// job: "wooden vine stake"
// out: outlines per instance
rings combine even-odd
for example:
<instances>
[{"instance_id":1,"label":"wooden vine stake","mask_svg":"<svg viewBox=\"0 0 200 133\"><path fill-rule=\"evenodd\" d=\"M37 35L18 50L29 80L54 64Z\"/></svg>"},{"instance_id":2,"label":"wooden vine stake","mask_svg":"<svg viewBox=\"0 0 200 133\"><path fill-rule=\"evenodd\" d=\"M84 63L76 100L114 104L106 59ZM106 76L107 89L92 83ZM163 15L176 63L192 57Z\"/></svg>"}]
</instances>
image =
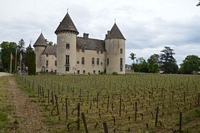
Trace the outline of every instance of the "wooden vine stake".
<instances>
[{"instance_id":1,"label":"wooden vine stake","mask_svg":"<svg viewBox=\"0 0 200 133\"><path fill-rule=\"evenodd\" d=\"M107 108L107 113L109 109L109 95L108 95Z\"/></svg>"},{"instance_id":2,"label":"wooden vine stake","mask_svg":"<svg viewBox=\"0 0 200 133\"><path fill-rule=\"evenodd\" d=\"M48 103L49 105L49 100L50 92L48 88L48 90Z\"/></svg>"},{"instance_id":3,"label":"wooden vine stake","mask_svg":"<svg viewBox=\"0 0 200 133\"><path fill-rule=\"evenodd\" d=\"M179 127L179 133L182 133L182 112L180 112L180 116Z\"/></svg>"},{"instance_id":4,"label":"wooden vine stake","mask_svg":"<svg viewBox=\"0 0 200 133\"><path fill-rule=\"evenodd\" d=\"M80 130L80 103L78 103L77 108L78 112L77 117L77 130Z\"/></svg>"},{"instance_id":5,"label":"wooden vine stake","mask_svg":"<svg viewBox=\"0 0 200 133\"><path fill-rule=\"evenodd\" d=\"M87 123L86 122L85 117L83 112L81 113L84 125L85 131L87 133L88 133Z\"/></svg>"},{"instance_id":6,"label":"wooden vine stake","mask_svg":"<svg viewBox=\"0 0 200 133\"><path fill-rule=\"evenodd\" d=\"M155 127L157 127L158 117L159 106L158 108L157 106L156 111L156 116L155 123Z\"/></svg>"},{"instance_id":7,"label":"wooden vine stake","mask_svg":"<svg viewBox=\"0 0 200 133\"><path fill-rule=\"evenodd\" d=\"M137 102L135 102L135 122L137 119Z\"/></svg>"},{"instance_id":8,"label":"wooden vine stake","mask_svg":"<svg viewBox=\"0 0 200 133\"><path fill-rule=\"evenodd\" d=\"M108 129L107 124L106 122L103 122L104 133L108 133Z\"/></svg>"},{"instance_id":9,"label":"wooden vine stake","mask_svg":"<svg viewBox=\"0 0 200 133\"><path fill-rule=\"evenodd\" d=\"M120 105L119 112L119 116L121 116L121 107L122 103L121 94L120 96Z\"/></svg>"},{"instance_id":10,"label":"wooden vine stake","mask_svg":"<svg viewBox=\"0 0 200 133\"><path fill-rule=\"evenodd\" d=\"M57 115L59 115L59 112L58 101L57 95L55 95L56 105L57 111Z\"/></svg>"},{"instance_id":11,"label":"wooden vine stake","mask_svg":"<svg viewBox=\"0 0 200 133\"><path fill-rule=\"evenodd\" d=\"M53 92L51 92L52 101L51 101L54 106L54 99Z\"/></svg>"},{"instance_id":12,"label":"wooden vine stake","mask_svg":"<svg viewBox=\"0 0 200 133\"><path fill-rule=\"evenodd\" d=\"M66 111L66 121L68 121L68 98L65 98Z\"/></svg>"}]
</instances>

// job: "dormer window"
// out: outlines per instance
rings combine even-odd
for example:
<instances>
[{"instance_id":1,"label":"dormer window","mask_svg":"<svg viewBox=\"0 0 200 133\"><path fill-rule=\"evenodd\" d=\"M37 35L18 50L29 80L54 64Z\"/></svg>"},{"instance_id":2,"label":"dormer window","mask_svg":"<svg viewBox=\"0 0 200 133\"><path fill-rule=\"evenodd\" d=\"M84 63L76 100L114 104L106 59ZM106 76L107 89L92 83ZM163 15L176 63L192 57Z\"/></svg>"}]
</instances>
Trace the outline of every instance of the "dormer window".
<instances>
[{"instance_id":1,"label":"dormer window","mask_svg":"<svg viewBox=\"0 0 200 133\"><path fill-rule=\"evenodd\" d=\"M46 53L46 57L48 57L48 53Z\"/></svg>"}]
</instances>

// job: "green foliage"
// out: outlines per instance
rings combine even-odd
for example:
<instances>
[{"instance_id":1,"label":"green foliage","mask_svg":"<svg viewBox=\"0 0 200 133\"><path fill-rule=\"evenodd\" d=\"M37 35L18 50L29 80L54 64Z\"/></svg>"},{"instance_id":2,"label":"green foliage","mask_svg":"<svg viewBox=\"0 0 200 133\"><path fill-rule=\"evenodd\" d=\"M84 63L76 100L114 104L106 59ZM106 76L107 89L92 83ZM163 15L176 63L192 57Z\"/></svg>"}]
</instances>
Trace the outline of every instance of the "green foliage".
<instances>
[{"instance_id":1,"label":"green foliage","mask_svg":"<svg viewBox=\"0 0 200 133\"><path fill-rule=\"evenodd\" d=\"M169 47L165 47L165 49L160 52L164 52L160 54L160 60L159 62L161 66L159 67L166 73L177 73L178 71L178 64L177 66L176 61L174 57L172 56L176 53L172 52L175 51Z\"/></svg>"},{"instance_id":2,"label":"green foliage","mask_svg":"<svg viewBox=\"0 0 200 133\"><path fill-rule=\"evenodd\" d=\"M144 58L142 57L141 57L137 60L137 64L132 64L132 70L134 70L136 72L148 72L148 64Z\"/></svg>"},{"instance_id":3,"label":"green foliage","mask_svg":"<svg viewBox=\"0 0 200 133\"><path fill-rule=\"evenodd\" d=\"M180 64L180 71L179 69L180 73L185 74L190 74L194 71L199 71L200 69L200 58L196 55L189 55L184 59L182 64Z\"/></svg>"},{"instance_id":4,"label":"green foliage","mask_svg":"<svg viewBox=\"0 0 200 133\"><path fill-rule=\"evenodd\" d=\"M104 72L100 72L100 75L106 74Z\"/></svg>"},{"instance_id":5,"label":"green foliage","mask_svg":"<svg viewBox=\"0 0 200 133\"><path fill-rule=\"evenodd\" d=\"M112 75L118 75L118 73L117 72L113 72Z\"/></svg>"},{"instance_id":6,"label":"green foliage","mask_svg":"<svg viewBox=\"0 0 200 133\"><path fill-rule=\"evenodd\" d=\"M36 70L35 57L35 53L32 48L30 44L27 48L26 53L27 54L26 61L28 68L28 75L36 75Z\"/></svg>"},{"instance_id":7,"label":"green foliage","mask_svg":"<svg viewBox=\"0 0 200 133\"><path fill-rule=\"evenodd\" d=\"M10 69L10 61L11 53L12 51L12 55L14 56L14 58L16 58L18 57L15 57L15 52L17 47L17 44L14 42L3 42L0 44L1 52L1 56L2 64L3 68L8 69L6 70ZM16 61L12 60L12 67L14 68L12 68L14 71L15 62Z\"/></svg>"},{"instance_id":8,"label":"green foliage","mask_svg":"<svg viewBox=\"0 0 200 133\"><path fill-rule=\"evenodd\" d=\"M5 69L2 67L0 67L0 72L5 72Z\"/></svg>"},{"instance_id":9,"label":"green foliage","mask_svg":"<svg viewBox=\"0 0 200 133\"><path fill-rule=\"evenodd\" d=\"M131 53L129 59L130 57L132 61L133 59L133 64L135 64L134 59L135 61L136 55L137 54ZM131 67L132 70L134 70L134 67Z\"/></svg>"},{"instance_id":10,"label":"green foliage","mask_svg":"<svg viewBox=\"0 0 200 133\"><path fill-rule=\"evenodd\" d=\"M158 54L154 54L152 55L151 55L147 61L148 63L148 72L153 73L157 72L158 70L159 65L158 67L159 57L159 55Z\"/></svg>"}]
</instances>

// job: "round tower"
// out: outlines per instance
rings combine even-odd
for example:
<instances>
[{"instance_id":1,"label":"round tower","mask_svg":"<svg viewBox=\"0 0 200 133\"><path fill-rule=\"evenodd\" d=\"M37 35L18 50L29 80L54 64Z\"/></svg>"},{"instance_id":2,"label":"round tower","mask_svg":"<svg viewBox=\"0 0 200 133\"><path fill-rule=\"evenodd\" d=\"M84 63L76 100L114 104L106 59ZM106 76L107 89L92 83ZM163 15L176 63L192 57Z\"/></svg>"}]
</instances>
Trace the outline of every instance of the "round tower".
<instances>
[{"instance_id":1,"label":"round tower","mask_svg":"<svg viewBox=\"0 0 200 133\"><path fill-rule=\"evenodd\" d=\"M79 33L70 17L68 13L67 13L60 24L59 25L55 32L55 33L57 36L57 72L63 74L71 74L76 72L76 40L78 33Z\"/></svg>"},{"instance_id":2,"label":"round tower","mask_svg":"<svg viewBox=\"0 0 200 133\"><path fill-rule=\"evenodd\" d=\"M33 46L35 48L36 60L36 72L41 72L42 70L42 66L43 68L42 64L43 66L42 61L42 54L47 46L47 43L42 33L40 35Z\"/></svg>"},{"instance_id":3,"label":"round tower","mask_svg":"<svg viewBox=\"0 0 200 133\"><path fill-rule=\"evenodd\" d=\"M117 72L119 74L125 74L125 39L115 22L110 32L109 30L107 34L106 33L105 45L107 54L106 57L106 73L111 74L114 72Z\"/></svg>"}]
</instances>

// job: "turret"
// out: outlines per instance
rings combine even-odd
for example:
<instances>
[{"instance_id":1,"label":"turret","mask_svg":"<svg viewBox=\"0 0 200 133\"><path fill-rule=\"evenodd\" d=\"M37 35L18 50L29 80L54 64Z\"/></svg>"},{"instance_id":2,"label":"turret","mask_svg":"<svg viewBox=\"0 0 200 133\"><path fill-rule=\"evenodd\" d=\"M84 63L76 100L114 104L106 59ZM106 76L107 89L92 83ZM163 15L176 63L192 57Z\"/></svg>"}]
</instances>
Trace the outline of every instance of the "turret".
<instances>
[{"instance_id":1,"label":"turret","mask_svg":"<svg viewBox=\"0 0 200 133\"><path fill-rule=\"evenodd\" d=\"M57 36L57 72L63 74L71 73L75 73L76 71L76 38L79 33L74 24L68 13L67 13L63 19L60 23L58 27L55 32L55 33Z\"/></svg>"},{"instance_id":2,"label":"turret","mask_svg":"<svg viewBox=\"0 0 200 133\"><path fill-rule=\"evenodd\" d=\"M110 74L114 72L117 72L119 74L125 74L125 40L126 40L121 32L118 27L116 23L115 23L110 31L106 34L105 45L107 53L106 58L106 72Z\"/></svg>"},{"instance_id":3,"label":"turret","mask_svg":"<svg viewBox=\"0 0 200 133\"><path fill-rule=\"evenodd\" d=\"M36 60L36 72L38 72L42 71L42 56L41 56L43 52L47 46L47 44L46 40L43 35L42 32L40 35L33 46L35 48Z\"/></svg>"}]
</instances>

